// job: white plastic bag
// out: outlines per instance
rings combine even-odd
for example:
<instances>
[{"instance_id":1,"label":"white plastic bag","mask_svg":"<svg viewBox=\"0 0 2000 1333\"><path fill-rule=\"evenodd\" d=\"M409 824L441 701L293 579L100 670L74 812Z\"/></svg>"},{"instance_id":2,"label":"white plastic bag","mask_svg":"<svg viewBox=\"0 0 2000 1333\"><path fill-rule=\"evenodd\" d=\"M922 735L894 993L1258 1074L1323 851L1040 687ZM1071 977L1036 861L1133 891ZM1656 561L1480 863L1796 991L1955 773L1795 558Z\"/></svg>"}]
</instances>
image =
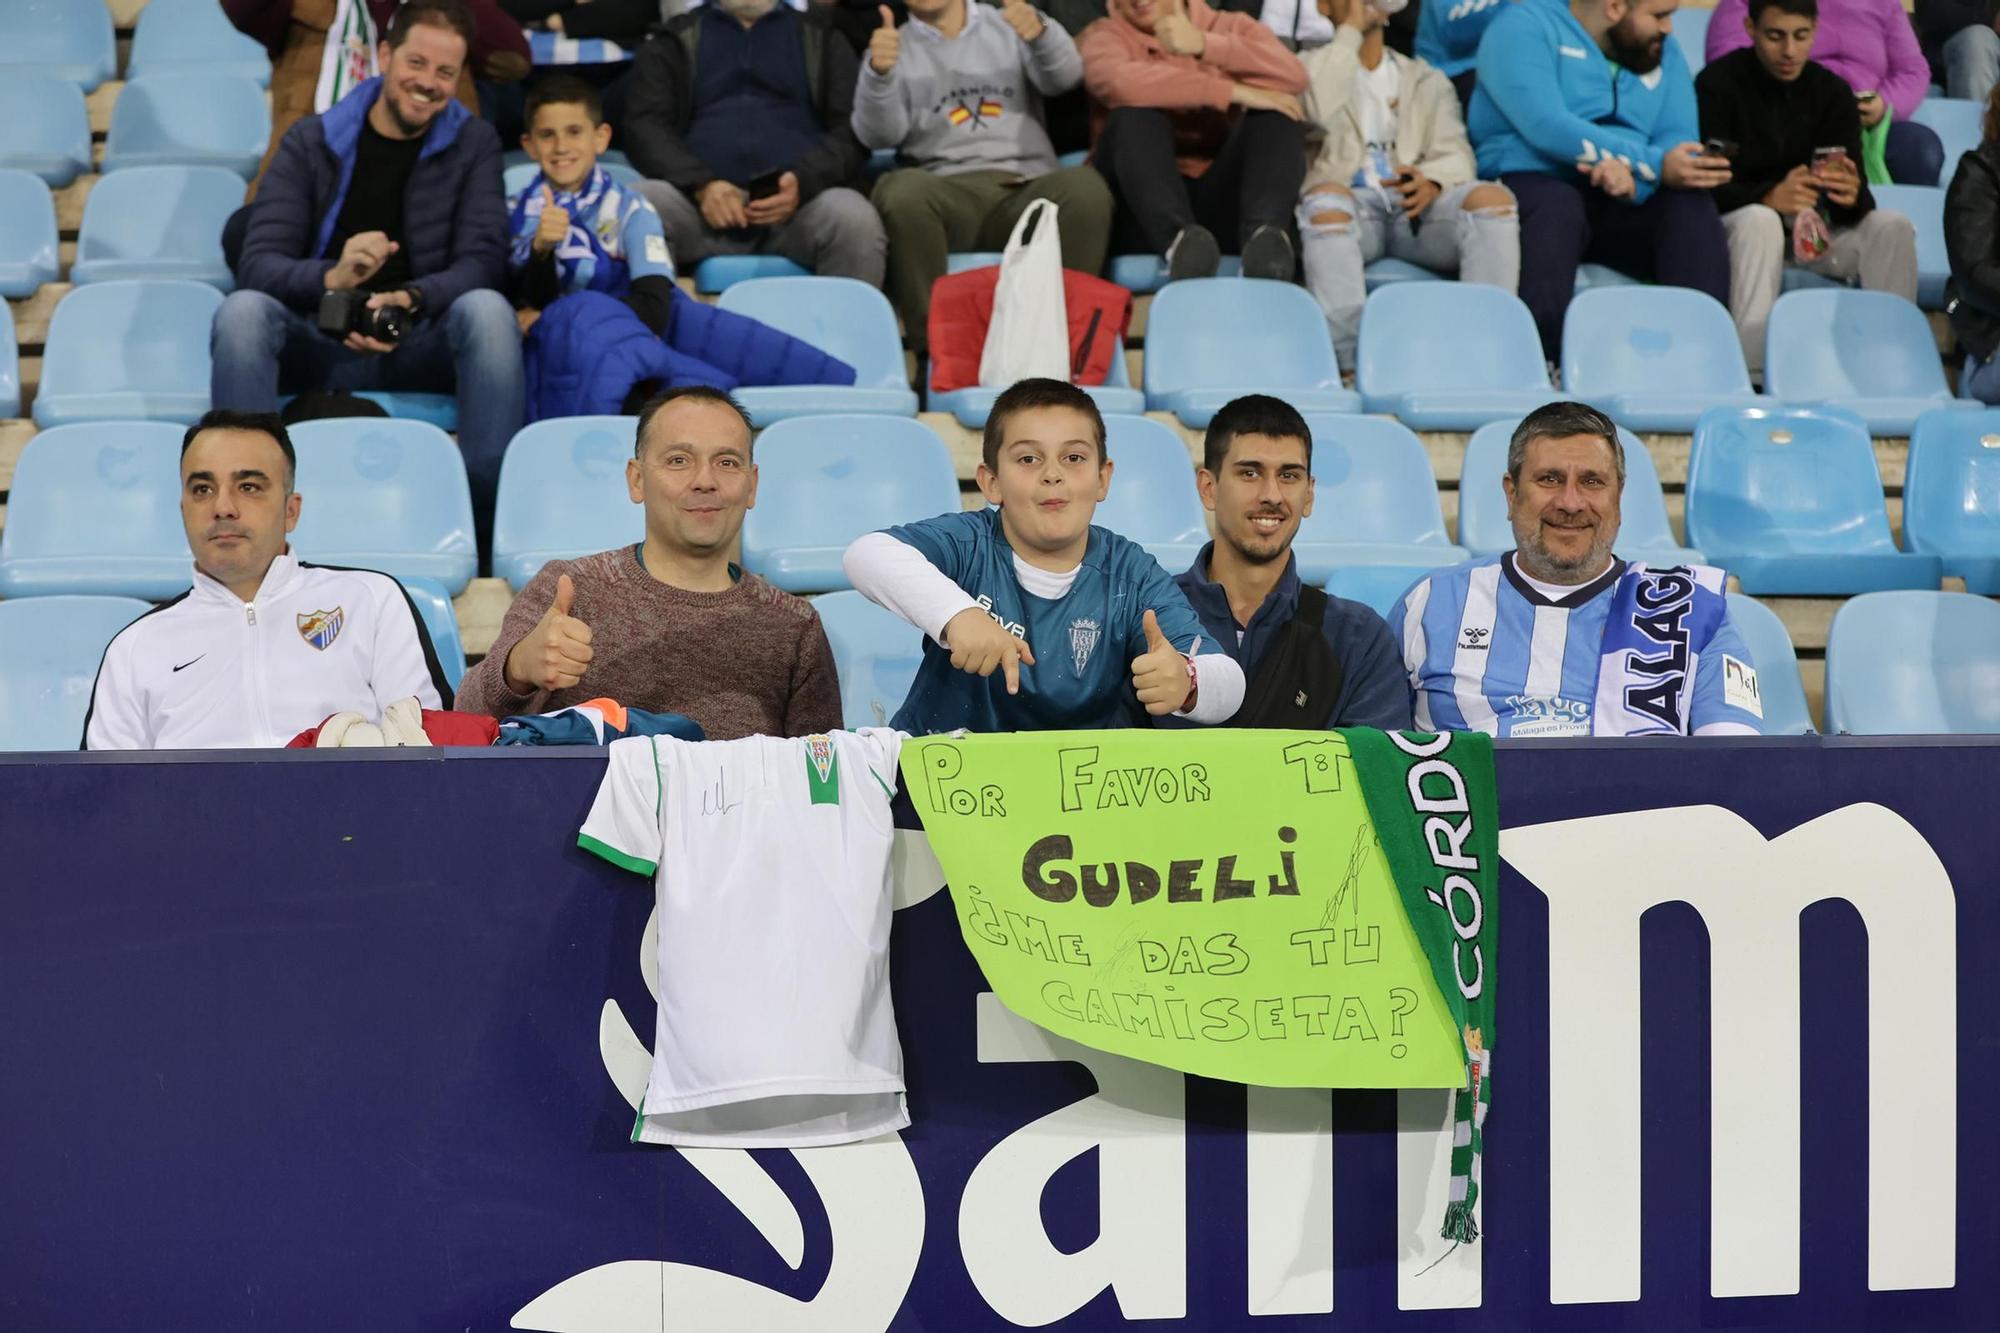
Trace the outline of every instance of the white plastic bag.
<instances>
[{"instance_id":1,"label":"white plastic bag","mask_svg":"<svg viewBox=\"0 0 2000 1333\"><path fill-rule=\"evenodd\" d=\"M1003 388L1023 378L1044 377L1064 381L1070 380L1070 356L1056 203L1037 199L1023 211L1006 246L995 291L993 314L983 347L979 373L980 386Z\"/></svg>"}]
</instances>

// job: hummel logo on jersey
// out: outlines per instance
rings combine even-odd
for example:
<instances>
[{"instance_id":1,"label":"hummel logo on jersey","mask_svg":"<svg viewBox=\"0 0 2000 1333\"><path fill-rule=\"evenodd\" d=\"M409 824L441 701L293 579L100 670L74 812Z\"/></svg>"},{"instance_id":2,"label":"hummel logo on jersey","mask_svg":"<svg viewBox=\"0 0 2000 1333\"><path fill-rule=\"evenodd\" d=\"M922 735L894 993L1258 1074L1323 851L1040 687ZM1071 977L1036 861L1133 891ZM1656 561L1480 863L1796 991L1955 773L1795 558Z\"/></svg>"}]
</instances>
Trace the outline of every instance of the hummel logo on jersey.
<instances>
[{"instance_id":1,"label":"hummel logo on jersey","mask_svg":"<svg viewBox=\"0 0 2000 1333\"><path fill-rule=\"evenodd\" d=\"M1462 629L1460 642L1458 647L1463 650L1485 651L1489 646L1486 641L1491 633L1490 627L1467 626Z\"/></svg>"},{"instance_id":2,"label":"hummel logo on jersey","mask_svg":"<svg viewBox=\"0 0 2000 1333\"><path fill-rule=\"evenodd\" d=\"M207 654L201 654L196 658L172 667L172 672L177 673L181 670L196 663L204 658Z\"/></svg>"}]
</instances>

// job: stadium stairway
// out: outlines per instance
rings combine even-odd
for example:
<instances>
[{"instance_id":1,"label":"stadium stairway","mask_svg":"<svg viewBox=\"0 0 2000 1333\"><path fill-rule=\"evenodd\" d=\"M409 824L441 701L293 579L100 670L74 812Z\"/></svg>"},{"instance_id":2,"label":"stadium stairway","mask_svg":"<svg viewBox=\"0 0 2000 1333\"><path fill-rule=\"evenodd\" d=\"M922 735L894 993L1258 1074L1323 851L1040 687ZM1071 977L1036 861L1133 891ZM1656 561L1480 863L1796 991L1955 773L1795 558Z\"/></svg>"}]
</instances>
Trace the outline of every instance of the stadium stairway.
<instances>
[{"instance_id":1,"label":"stadium stairway","mask_svg":"<svg viewBox=\"0 0 2000 1333\"><path fill-rule=\"evenodd\" d=\"M55 308L72 288L66 280L45 284L28 297L8 302L20 349L21 417L0 420L0 526L4 526L9 486L20 452L37 431L29 416L40 378L43 349ZM1814 719L1824 724L1824 652L1831 622L1846 599L1834 597L1767 597L1758 599L1777 613L1794 642ZM468 660L477 661L493 643L512 594L503 578L477 578L453 601ZM106 132L124 83L133 28L147 0L108 0L117 32L119 77L103 84L86 98L93 140L93 160L101 166ZM1690 443L1688 435L1642 435L1662 482L1674 531L1684 539L1684 494ZM1420 431L1436 480L1448 530L1456 537L1459 476L1468 434ZM979 457L979 435L945 412L923 412L918 419L942 438L952 458L966 508L982 504L972 480ZM76 258L78 233L89 194L101 177L92 172L53 192L60 239L60 266L65 278ZM1904 438L1876 438L1873 449L1883 482L1891 525L1901 541L1902 491L1908 448ZM1126 354L1132 384L1142 383L1145 333L1153 297L1146 293L1136 297ZM1187 443L1191 467L1199 461L1200 432L1181 425L1170 413L1149 413ZM1929 314L1948 376L1955 384L1957 367L1949 361L1950 333L1940 313ZM918 369L913 353L905 358L914 384ZM1946 590L1963 589L1963 580L1946 577ZM683 278L682 287L694 295L692 275Z\"/></svg>"}]
</instances>

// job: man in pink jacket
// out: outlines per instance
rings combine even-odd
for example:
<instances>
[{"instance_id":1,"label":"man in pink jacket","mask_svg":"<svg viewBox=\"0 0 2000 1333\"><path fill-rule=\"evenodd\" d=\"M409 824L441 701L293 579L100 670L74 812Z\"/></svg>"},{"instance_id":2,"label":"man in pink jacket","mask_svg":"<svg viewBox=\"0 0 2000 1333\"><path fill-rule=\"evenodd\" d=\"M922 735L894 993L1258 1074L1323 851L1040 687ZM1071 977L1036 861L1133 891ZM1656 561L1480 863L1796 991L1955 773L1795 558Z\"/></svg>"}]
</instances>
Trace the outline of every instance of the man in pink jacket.
<instances>
[{"instance_id":1,"label":"man in pink jacket","mask_svg":"<svg viewBox=\"0 0 2000 1333\"><path fill-rule=\"evenodd\" d=\"M1938 186L1945 165L1942 142L1933 130L1910 119L1931 84L1931 70L1901 0L1818 0L1818 25L1811 53L1813 61L1841 76L1855 92L1864 132L1879 124L1886 115L1892 117L1885 145L1885 164L1895 184ZM1707 31L1705 59L1711 61L1750 44L1746 0L1719 0Z\"/></svg>"},{"instance_id":2,"label":"man in pink jacket","mask_svg":"<svg viewBox=\"0 0 2000 1333\"><path fill-rule=\"evenodd\" d=\"M1213 275L1225 242L1242 256L1244 275L1291 281L1297 262L1289 227L1305 168L1301 99L1308 78L1302 65L1256 17L1211 9L1203 0L1111 0L1109 15L1086 28L1078 44L1093 105L1094 164L1109 184L1117 203L1118 246L1164 255L1170 280Z\"/></svg>"}]
</instances>

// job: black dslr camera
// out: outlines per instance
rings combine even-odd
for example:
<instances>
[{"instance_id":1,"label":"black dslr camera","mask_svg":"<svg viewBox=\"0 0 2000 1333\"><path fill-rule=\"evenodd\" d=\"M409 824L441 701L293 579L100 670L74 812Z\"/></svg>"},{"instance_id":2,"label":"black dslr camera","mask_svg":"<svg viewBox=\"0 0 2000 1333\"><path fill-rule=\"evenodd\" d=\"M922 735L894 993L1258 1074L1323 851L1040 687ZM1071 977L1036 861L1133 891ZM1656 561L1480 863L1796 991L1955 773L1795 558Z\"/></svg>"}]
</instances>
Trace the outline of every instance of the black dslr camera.
<instances>
[{"instance_id":1,"label":"black dslr camera","mask_svg":"<svg viewBox=\"0 0 2000 1333\"><path fill-rule=\"evenodd\" d=\"M318 309L317 324L320 332L337 340L344 340L348 334L355 333L387 343L399 343L409 330L413 313L400 305L385 305L371 310L366 304L373 293L350 289L325 292Z\"/></svg>"}]
</instances>

